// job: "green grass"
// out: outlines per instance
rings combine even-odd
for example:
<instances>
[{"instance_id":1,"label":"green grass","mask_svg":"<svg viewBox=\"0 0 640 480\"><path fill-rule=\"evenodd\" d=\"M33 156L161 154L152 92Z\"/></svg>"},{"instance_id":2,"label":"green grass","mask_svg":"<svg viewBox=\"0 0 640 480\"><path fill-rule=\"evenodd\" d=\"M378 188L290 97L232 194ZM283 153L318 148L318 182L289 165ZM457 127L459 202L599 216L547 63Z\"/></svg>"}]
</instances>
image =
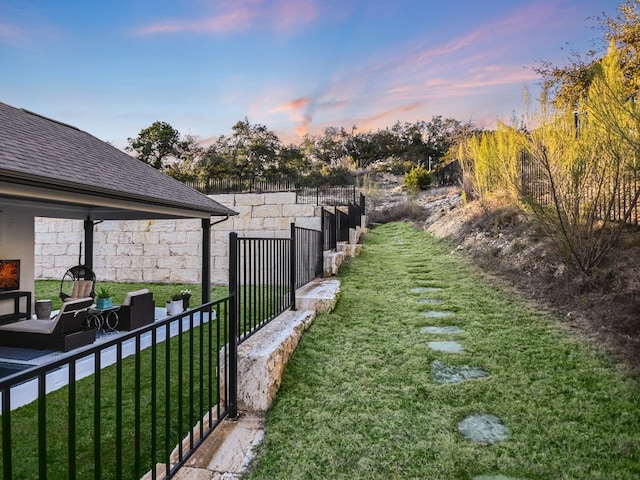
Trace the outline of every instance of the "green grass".
<instances>
[{"instance_id":1,"label":"green grass","mask_svg":"<svg viewBox=\"0 0 640 480\"><path fill-rule=\"evenodd\" d=\"M447 244L413 228L408 222L382 225L366 235L362 255L350 263L341 273L341 296L335 311L318 316L287 366L280 391L266 421L266 435L247 478L258 479L469 479L481 475L504 475L525 479L640 479L640 386L630 375L581 339L563 329L549 313L527 302L511 289L469 265ZM471 442L457 433L457 424L468 415L479 413L496 414L512 432L507 440L490 446ZM437 359L450 364L470 364L488 370L491 377L450 385L435 384L430 366ZM430 350L426 342L438 339L460 339L466 352L450 355ZM459 325L466 333L454 336L419 334L420 327L429 325ZM428 309L448 309L456 314L446 319L426 319L421 313ZM420 286L442 287L437 293L411 294L410 289ZM443 305L419 305L417 298L443 298Z\"/></svg>"},{"instance_id":2,"label":"green grass","mask_svg":"<svg viewBox=\"0 0 640 480\"><path fill-rule=\"evenodd\" d=\"M166 301L170 299L172 295L186 289L191 290L192 294L190 302L190 306L201 305L201 284L172 283L133 283L111 282L102 282L98 281L96 284L96 290L103 287L107 287L113 294L113 300L114 304L121 304L128 292L144 288L148 288L153 293L155 302L157 307L163 307ZM35 297L37 300L44 299L51 299L53 304L53 309L59 309L62 303L59 296L60 292L60 281L56 280L39 280L35 282ZM225 286L211 286L211 299L216 300L228 295L228 288Z\"/></svg>"}]
</instances>

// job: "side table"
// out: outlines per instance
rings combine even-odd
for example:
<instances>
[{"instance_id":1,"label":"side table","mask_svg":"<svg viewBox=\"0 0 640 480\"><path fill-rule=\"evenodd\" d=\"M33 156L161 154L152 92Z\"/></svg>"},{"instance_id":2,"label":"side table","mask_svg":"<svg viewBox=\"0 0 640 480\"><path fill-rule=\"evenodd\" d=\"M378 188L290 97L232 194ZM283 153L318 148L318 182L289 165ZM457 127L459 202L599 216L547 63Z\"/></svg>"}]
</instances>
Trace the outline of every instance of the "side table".
<instances>
[{"instance_id":1,"label":"side table","mask_svg":"<svg viewBox=\"0 0 640 480\"><path fill-rule=\"evenodd\" d=\"M88 313L88 318L87 320L90 327L95 326L98 331L105 333L115 332L119 321L118 312L120 305L102 309L91 308Z\"/></svg>"}]
</instances>

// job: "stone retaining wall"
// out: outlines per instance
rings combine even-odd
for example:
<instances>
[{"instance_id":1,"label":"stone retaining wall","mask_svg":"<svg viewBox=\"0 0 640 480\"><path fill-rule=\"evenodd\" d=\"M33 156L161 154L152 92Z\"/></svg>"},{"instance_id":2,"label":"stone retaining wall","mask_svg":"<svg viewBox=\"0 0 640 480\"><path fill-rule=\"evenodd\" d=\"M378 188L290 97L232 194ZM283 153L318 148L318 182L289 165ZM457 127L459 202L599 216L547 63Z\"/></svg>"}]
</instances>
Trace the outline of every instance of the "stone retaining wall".
<instances>
[{"instance_id":1,"label":"stone retaining wall","mask_svg":"<svg viewBox=\"0 0 640 480\"><path fill-rule=\"evenodd\" d=\"M199 283L201 279L202 230L200 220L146 220L142 221L105 221L94 226L94 269L98 278L122 282ZM296 204L296 194L292 192L279 193L211 195L213 199L240 214L212 227L212 283L217 284L226 284L228 277L228 240L230 232L235 231L240 235L282 238L289 236L292 221L301 227L319 229L321 225L320 212L321 207L305 204ZM35 278L60 280L68 268L78 263L80 246L84 238L83 222L79 220L37 218L35 224Z\"/></svg>"}]
</instances>

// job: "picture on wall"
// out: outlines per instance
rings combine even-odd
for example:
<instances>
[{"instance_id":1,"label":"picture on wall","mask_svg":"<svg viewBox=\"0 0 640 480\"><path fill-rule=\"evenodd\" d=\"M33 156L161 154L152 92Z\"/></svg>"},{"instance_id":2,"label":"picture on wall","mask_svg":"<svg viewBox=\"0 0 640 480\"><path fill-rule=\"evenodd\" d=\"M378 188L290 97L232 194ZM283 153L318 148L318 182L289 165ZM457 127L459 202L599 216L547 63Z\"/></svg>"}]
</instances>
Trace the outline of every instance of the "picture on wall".
<instances>
[{"instance_id":1,"label":"picture on wall","mask_svg":"<svg viewBox=\"0 0 640 480\"><path fill-rule=\"evenodd\" d=\"M0 291L18 290L20 287L20 260L0 260Z\"/></svg>"}]
</instances>

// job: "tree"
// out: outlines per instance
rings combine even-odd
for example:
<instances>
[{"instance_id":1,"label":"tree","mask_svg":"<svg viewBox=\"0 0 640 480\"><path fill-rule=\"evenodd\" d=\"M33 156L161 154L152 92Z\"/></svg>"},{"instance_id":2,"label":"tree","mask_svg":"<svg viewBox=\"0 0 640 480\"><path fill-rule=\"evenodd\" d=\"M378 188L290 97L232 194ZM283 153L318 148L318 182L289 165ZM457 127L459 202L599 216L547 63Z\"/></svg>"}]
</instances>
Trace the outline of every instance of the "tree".
<instances>
[{"instance_id":1,"label":"tree","mask_svg":"<svg viewBox=\"0 0 640 480\"><path fill-rule=\"evenodd\" d=\"M129 145L126 147L126 151L135 152L137 158L159 170L166 170L175 162L183 161L189 164L194 162L195 157L201 154L202 151L193 138L189 136L181 138L180 133L168 123L157 121L150 126L140 131L139 136L135 138L128 138Z\"/></svg>"}]
</instances>

